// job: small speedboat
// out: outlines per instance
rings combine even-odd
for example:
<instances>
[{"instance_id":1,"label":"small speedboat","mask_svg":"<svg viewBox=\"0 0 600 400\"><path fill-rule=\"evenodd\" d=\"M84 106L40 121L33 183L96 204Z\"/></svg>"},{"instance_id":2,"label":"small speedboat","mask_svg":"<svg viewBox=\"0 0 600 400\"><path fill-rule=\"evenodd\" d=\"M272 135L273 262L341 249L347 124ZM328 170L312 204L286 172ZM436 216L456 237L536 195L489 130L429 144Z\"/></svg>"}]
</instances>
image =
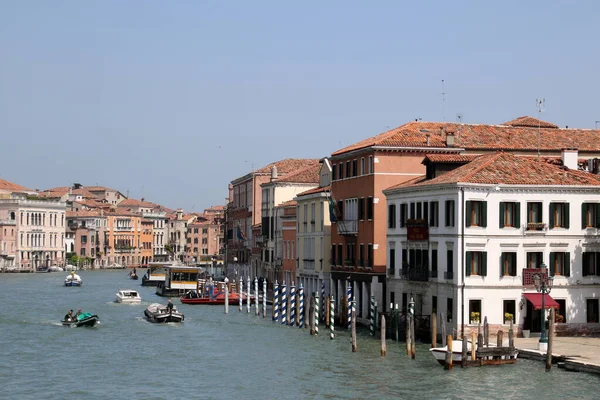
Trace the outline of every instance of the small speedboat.
<instances>
[{"instance_id":1,"label":"small speedboat","mask_svg":"<svg viewBox=\"0 0 600 400\"><path fill-rule=\"evenodd\" d=\"M61 322L63 326L76 327L92 327L99 323L99 318L97 315L89 313L83 313L78 315L75 320L62 320Z\"/></svg>"},{"instance_id":2,"label":"small speedboat","mask_svg":"<svg viewBox=\"0 0 600 400\"><path fill-rule=\"evenodd\" d=\"M179 322L184 322L184 314L177 311L175 305L169 312L167 306L157 303L150 304L145 310L144 313L147 320L154 323Z\"/></svg>"},{"instance_id":3,"label":"small speedboat","mask_svg":"<svg viewBox=\"0 0 600 400\"><path fill-rule=\"evenodd\" d=\"M82 286L82 282L81 277L74 272L70 272L72 273L66 277L64 281L64 285L67 286Z\"/></svg>"},{"instance_id":4,"label":"small speedboat","mask_svg":"<svg viewBox=\"0 0 600 400\"><path fill-rule=\"evenodd\" d=\"M452 355L453 363L460 363L462 360L462 340L452 340ZM431 348L430 351L438 362L443 365L445 364L445 360L447 351L448 350L447 346L441 347ZM468 342L467 347L467 352L470 353L471 351L471 344L472 343Z\"/></svg>"},{"instance_id":5,"label":"small speedboat","mask_svg":"<svg viewBox=\"0 0 600 400\"><path fill-rule=\"evenodd\" d=\"M142 299L137 291L133 290L126 289L122 289L117 292L115 302L120 303L140 303Z\"/></svg>"},{"instance_id":6,"label":"small speedboat","mask_svg":"<svg viewBox=\"0 0 600 400\"><path fill-rule=\"evenodd\" d=\"M57 266L52 266L48 268L48 272L62 272L65 270L61 267Z\"/></svg>"}]
</instances>

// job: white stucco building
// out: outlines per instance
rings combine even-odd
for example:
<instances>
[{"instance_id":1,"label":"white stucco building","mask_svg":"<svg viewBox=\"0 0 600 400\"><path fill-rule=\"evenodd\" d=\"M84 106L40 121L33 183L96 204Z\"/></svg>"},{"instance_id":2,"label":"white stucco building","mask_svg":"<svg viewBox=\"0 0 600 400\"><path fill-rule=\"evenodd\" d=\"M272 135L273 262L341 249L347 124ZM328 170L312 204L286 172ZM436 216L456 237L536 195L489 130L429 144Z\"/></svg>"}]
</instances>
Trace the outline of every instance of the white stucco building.
<instances>
[{"instance_id":1,"label":"white stucco building","mask_svg":"<svg viewBox=\"0 0 600 400\"><path fill-rule=\"evenodd\" d=\"M523 329L539 332L541 328L540 296L533 285L533 274L554 276L554 288L545 299L546 307L553 305L564 319L563 330L572 333L583 330L598 331L600 286L600 180L597 175L577 170L577 152L563 152L563 166L553 164L548 160L502 153L479 156L429 156L425 160L428 175L385 190L388 206L388 298L405 308L410 298L415 298L415 314L444 313L449 330L453 328L460 334L476 325L478 312L482 322L487 317L491 329L505 329L505 314L512 314L514 323Z\"/></svg>"}]
</instances>

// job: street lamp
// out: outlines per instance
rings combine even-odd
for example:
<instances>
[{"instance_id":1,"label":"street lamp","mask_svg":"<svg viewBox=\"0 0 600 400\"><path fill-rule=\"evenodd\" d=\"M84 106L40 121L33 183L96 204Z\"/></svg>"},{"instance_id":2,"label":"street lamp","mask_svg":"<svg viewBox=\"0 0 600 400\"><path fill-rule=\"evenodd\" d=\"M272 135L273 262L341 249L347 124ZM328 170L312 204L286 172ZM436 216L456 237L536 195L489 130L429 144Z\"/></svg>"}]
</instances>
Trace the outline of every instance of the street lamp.
<instances>
[{"instance_id":1,"label":"street lamp","mask_svg":"<svg viewBox=\"0 0 600 400\"><path fill-rule=\"evenodd\" d=\"M238 259L235 255L233 258L234 266L234 271L236 275L238 272L238 264L237 266ZM240 274L241 276L241 272L240 270Z\"/></svg>"},{"instance_id":2,"label":"street lamp","mask_svg":"<svg viewBox=\"0 0 600 400\"><path fill-rule=\"evenodd\" d=\"M537 291L542 294L542 300L541 323L541 333L539 343L539 350L547 350L547 345L548 341L546 329L546 320L545 299L545 295L550 293L553 285L553 277L548 277L544 278L541 274L535 274L533 277L534 284ZM539 267L545 269L547 266L543 262Z\"/></svg>"}]
</instances>

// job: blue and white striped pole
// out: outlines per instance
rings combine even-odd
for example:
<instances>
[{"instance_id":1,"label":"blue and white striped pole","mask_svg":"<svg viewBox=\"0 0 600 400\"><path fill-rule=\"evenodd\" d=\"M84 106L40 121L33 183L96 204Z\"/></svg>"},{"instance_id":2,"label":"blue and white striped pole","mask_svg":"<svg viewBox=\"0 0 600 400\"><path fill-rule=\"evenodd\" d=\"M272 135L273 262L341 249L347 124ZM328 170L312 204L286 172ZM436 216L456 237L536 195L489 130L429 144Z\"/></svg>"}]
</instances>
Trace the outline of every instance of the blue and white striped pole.
<instances>
[{"instance_id":1,"label":"blue and white striped pole","mask_svg":"<svg viewBox=\"0 0 600 400\"><path fill-rule=\"evenodd\" d=\"M255 303L255 315L258 316L260 312L259 307L259 292L258 279L259 278L255 277L254 282Z\"/></svg>"},{"instance_id":2,"label":"blue and white striped pole","mask_svg":"<svg viewBox=\"0 0 600 400\"><path fill-rule=\"evenodd\" d=\"M349 330L351 329L352 317L352 287L350 283L348 283L347 290L347 303L348 307L347 314L347 326Z\"/></svg>"},{"instance_id":3,"label":"blue and white striped pole","mask_svg":"<svg viewBox=\"0 0 600 400\"><path fill-rule=\"evenodd\" d=\"M323 322L327 321L326 320L325 309L326 304L325 291L325 284L326 283L322 282L321 289L321 317Z\"/></svg>"},{"instance_id":4,"label":"blue and white striped pole","mask_svg":"<svg viewBox=\"0 0 600 400\"><path fill-rule=\"evenodd\" d=\"M265 279L263 279L263 318L266 318L267 310L267 280Z\"/></svg>"},{"instance_id":5,"label":"blue and white striped pole","mask_svg":"<svg viewBox=\"0 0 600 400\"><path fill-rule=\"evenodd\" d=\"M304 292L303 285L304 284L300 283L299 292L299 319L298 324L299 328L303 328L304 326Z\"/></svg>"},{"instance_id":6,"label":"blue and white striped pole","mask_svg":"<svg viewBox=\"0 0 600 400\"><path fill-rule=\"evenodd\" d=\"M278 322L279 320L279 285L277 281L275 281L273 289L273 293L274 297L273 302L273 313L272 320Z\"/></svg>"},{"instance_id":7,"label":"blue and white striped pole","mask_svg":"<svg viewBox=\"0 0 600 400\"><path fill-rule=\"evenodd\" d=\"M251 281L250 277L247 277L247 297L248 295L247 302L247 313L250 313L251 303Z\"/></svg>"},{"instance_id":8,"label":"blue and white striped pole","mask_svg":"<svg viewBox=\"0 0 600 400\"><path fill-rule=\"evenodd\" d=\"M290 326L294 326L295 325L296 309L296 288L294 283L293 281L290 287Z\"/></svg>"},{"instance_id":9,"label":"blue and white striped pole","mask_svg":"<svg viewBox=\"0 0 600 400\"><path fill-rule=\"evenodd\" d=\"M370 301L370 335L373 336L375 335L375 297L376 296L372 295Z\"/></svg>"},{"instance_id":10,"label":"blue and white striped pole","mask_svg":"<svg viewBox=\"0 0 600 400\"><path fill-rule=\"evenodd\" d=\"M315 320L314 325L315 335L318 335L319 327L319 310L320 312L319 300L320 300L318 295L316 294L318 293L314 293L315 295L315 311L314 309L315 314L314 318Z\"/></svg>"},{"instance_id":11,"label":"blue and white striped pole","mask_svg":"<svg viewBox=\"0 0 600 400\"><path fill-rule=\"evenodd\" d=\"M283 281L283 283L281 287L281 324L286 325L287 325L287 298L285 281Z\"/></svg>"},{"instance_id":12,"label":"blue and white striped pole","mask_svg":"<svg viewBox=\"0 0 600 400\"><path fill-rule=\"evenodd\" d=\"M239 278L239 288L238 292L239 300L239 312L242 312L243 308L243 280L241 276Z\"/></svg>"},{"instance_id":13,"label":"blue and white striped pole","mask_svg":"<svg viewBox=\"0 0 600 400\"><path fill-rule=\"evenodd\" d=\"M334 322L335 310L335 299L333 295L331 295L330 298L329 318L330 332L330 339L333 340L335 336L334 330L334 326L335 320Z\"/></svg>"}]
</instances>

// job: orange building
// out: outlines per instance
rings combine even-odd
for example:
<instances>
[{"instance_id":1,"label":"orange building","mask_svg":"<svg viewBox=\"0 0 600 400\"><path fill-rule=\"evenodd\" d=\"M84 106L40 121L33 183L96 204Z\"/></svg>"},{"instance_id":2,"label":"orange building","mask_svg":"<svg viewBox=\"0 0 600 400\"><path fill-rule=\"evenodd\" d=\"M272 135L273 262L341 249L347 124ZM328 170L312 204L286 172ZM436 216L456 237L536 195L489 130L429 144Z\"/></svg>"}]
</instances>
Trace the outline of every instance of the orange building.
<instances>
[{"instance_id":1,"label":"orange building","mask_svg":"<svg viewBox=\"0 0 600 400\"><path fill-rule=\"evenodd\" d=\"M148 263L152 261L153 255L153 232L154 220L147 218L141 217L141 245L140 254L141 258L140 263L142 267L147 267Z\"/></svg>"},{"instance_id":2,"label":"orange building","mask_svg":"<svg viewBox=\"0 0 600 400\"><path fill-rule=\"evenodd\" d=\"M142 253L141 251L143 246L141 216L127 211L117 211L107 213L107 218L108 228L105 237L105 241L108 246L108 261L110 265L114 263L129 267L133 267L140 266L142 262ZM150 242L153 242L150 236Z\"/></svg>"}]
</instances>

